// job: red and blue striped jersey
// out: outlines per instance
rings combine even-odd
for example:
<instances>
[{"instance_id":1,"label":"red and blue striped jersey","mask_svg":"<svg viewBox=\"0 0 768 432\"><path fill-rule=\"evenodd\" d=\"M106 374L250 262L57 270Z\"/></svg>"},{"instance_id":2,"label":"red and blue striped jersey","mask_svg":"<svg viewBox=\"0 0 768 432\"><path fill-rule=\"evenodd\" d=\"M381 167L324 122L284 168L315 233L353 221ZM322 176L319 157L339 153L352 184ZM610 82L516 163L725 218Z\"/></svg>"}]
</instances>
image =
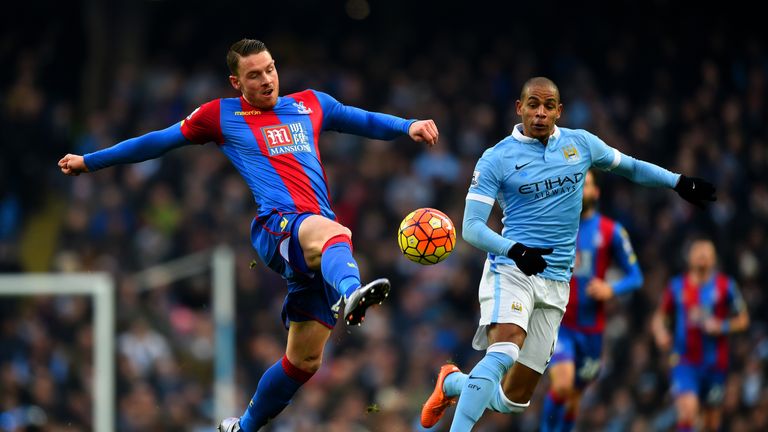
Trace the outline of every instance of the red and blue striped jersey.
<instances>
[{"instance_id":1,"label":"red and blue striped jersey","mask_svg":"<svg viewBox=\"0 0 768 432\"><path fill-rule=\"evenodd\" d=\"M707 335L704 330L704 322L711 317L721 320L726 320L744 310L745 305L735 282L723 273L715 273L707 282L696 286L688 275L680 275L671 280L663 296L661 308L665 315L673 319L673 352L682 364L707 367L726 372L728 365L728 335Z\"/></svg>"},{"instance_id":2,"label":"red and blue striped jersey","mask_svg":"<svg viewBox=\"0 0 768 432\"><path fill-rule=\"evenodd\" d=\"M258 216L265 215L275 210L285 212L308 212L336 219L331 206L329 189L318 146L319 136L324 129L351 133L375 139L391 139L406 133L413 121L343 105L327 94L312 90L306 90L278 98L277 104L271 110L261 110L250 105L243 97L217 99L202 105L181 123L181 132L187 140L200 144L213 141L217 143L248 184L258 206Z\"/></svg>"},{"instance_id":3,"label":"red and blue striped jersey","mask_svg":"<svg viewBox=\"0 0 768 432\"><path fill-rule=\"evenodd\" d=\"M603 332L605 324L604 302L595 300L587 294L587 286L593 278L605 279L607 271L612 263L618 265L624 273L623 277L611 284L615 295L639 288L642 284L642 274L626 230L616 221L595 212L591 217L580 220L576 244L576 253L575 264L570 282L570 297L562 323L565 327L581 332L593 334Z\"/></svg>"}]
</instances>

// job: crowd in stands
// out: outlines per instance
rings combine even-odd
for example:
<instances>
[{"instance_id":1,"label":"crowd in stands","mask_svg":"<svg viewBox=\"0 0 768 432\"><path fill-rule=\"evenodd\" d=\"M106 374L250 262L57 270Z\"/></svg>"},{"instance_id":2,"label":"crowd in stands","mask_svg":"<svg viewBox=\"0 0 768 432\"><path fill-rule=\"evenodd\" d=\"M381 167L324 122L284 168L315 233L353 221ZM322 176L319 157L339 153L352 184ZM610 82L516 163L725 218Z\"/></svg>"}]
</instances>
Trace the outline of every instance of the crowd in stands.
<instances>
[{"instance_id":1,"label":"crowd in stands","mask_svg":"<svg viewBox=\"0 0 768 432\"><path fill-rule=\"evenodd\" d=\"M276 59L283 95L309 88L327 92L346 104L411 118L433 118L440 129L440 144L432 150L403 138L388 143L330 132L322 135L320 146L338 219L352 230L354 247L364 280L388 276L393 284L392 296L381 306L371 310L362 328L336 327L321 368L281 416L265 429L276 432L418 431L418 412L432 389L438 367L449 360L468 370L482 355L470 348L478 317L477 291L484 255L460 239L453 255L436 266L420 266L401 257L395 231L404 215L419 206L443 209L459 227L473 166L484 150L508 134L516 121L514 102L526 78L545 74L559 85L565 109L560 126L589 130L620 151L666 167L712 180L718 187L718 202L701 212L667 190L642 188L612 174L601 175L600 211L622 223L629 232L646 279L640 291L609 303L605 359L599 381L587 392L580 411L579 430L666 431L675 423L668 378L669 358L655 348L648 323L669 278L684 270L685 243L694 235L706 234L716 242L721 269L736 278L752 317L748 332L732 337L731 370L725 391L725 425L729 431L768 430L768 298L768 238L768 46L757 38L733 36L730 25L717 20L706 37L694 37L684 25L673 35L625 27L599 39L597 28L570 38L568 26L542 44L519 28L492 35L460 29L409 30L382 35L381 28L356 26L348 34L338 30L261 33L257 19L248 34L192 35L200 21L183 14L167 30L167 40L154 44L163 28L157 23L139 46L142 62L109 62L95 108L82 105L88 61L83 53L61 60L69 43L84 43L88 35L69 34L69 26L55 26L23 43L18 30L0 38L0 150L0 271L109 272L116 281L116 431L212 431L214 338L208 273L150 290L140 290L133 275L149 266L225 244L236 250L237 403L230 414L240 416L265 369L283 355L287 333L279 319L286 283L262 264L248 265L256 256L249 243L249 227L256 210L250 191L215 144L184 147L159 159L70 178L59 175L56 162L65 152L84 154L179 121L207 100L238 95L228 84L223 53L240 36L264 39ZM0 297L0 431L92 431L93 305L87 297L72 296ZM543 381L529 411L519 416L485 415L477 431L536 431ZM498 230L500 214L495 209L489 224ZM584 47L591 34L599 47ZM448 430L445 420L435 430Z\"/></svg>"}]
</instances>

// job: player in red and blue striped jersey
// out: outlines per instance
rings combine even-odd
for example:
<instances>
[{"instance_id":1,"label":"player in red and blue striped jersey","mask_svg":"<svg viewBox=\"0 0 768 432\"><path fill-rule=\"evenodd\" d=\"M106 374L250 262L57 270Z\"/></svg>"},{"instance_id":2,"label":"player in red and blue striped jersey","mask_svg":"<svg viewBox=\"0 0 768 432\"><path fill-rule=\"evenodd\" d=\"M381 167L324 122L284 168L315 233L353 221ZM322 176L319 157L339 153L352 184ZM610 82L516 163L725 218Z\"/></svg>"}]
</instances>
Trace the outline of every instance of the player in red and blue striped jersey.
<instances>
[{"instance_id":1,"label":"player in red and blue striped jersey","mask_svg":"<svg viewBox=\"0 0 768 432\"><path fill-rule=\"evenodd\" d=\"M231 85L241 93L240 97L219 99L203 104L184 120L166 129L121 142L112 147L82 156L69 154L58 161L63 174L76 175L123 163L133 163L157 157L172 149L192 143L215 142L238 170L252 191L258 210L251 227L251 242L264 263L287 280L288 292L283 305L282 318L289 332L286 355L265 372L249 405L242 417L225 419L219 426L220 431L234 432L239 431L254 432L282 411L296 392L320 367L324 347L336 323L341 301L345 302L344 318L348 325L362 323L367 308L382 301L389 293L389 281L381 278L362 286L357 264L352 255L351 231L337 222L331 206L327 181L318 146L319 134L326 129L386 140L407 135L415 141L435 145L438 139L438 130L432 120L410 120L343 105L325 93L309 90L279 97L279 78L272 55L260 40L244 39L232 45L227 55Z\"/></svg>"},{"instance_id":2,"label":"player in red and blue striped jersey","mask_svg":"<svg viewBox=\"0 0 768 432\"><path fill-rule=\"evenodd\" d=\"M570 284L570 298L558 333L558 337L549 369L551 388L545 397L541 423L541 432L556 431L569 431L573 429L581 395L586 386L595 379L600 369L602 349L602 336L605 324L605 301L615 296L637 289L642 285L643 277L626 230L617 222L599 213L597 207L600 191L596 181L594 171L590 170L585 176L582 201L582 209L576 244L576 261ZM606 282L606 273L612 263L623 270L623 277L610 283Z\"/></svg>"},{"instance_id":3,"label":"player in red and blue striped jersey","mask_svg":"<svg viewBox=\"0 0 768 432\"><path fill-rule=\"evenodd\" d=\"M721 421L721 406L729 360L728 334L745 330L749 323L748 312L735 282L730 277L716 270L716 250L711 240L696 240L691 244L688 257L688 272L671 279L659 307L652 320L652 328L657 345L664 351L671 350L671 372L672 390L678 415L677 431L690 431L702 429L697 427L699 412L703 411L703 430L718 431ZM669 322L672 332L666 327Z\"/></svg>"}]
</instances>

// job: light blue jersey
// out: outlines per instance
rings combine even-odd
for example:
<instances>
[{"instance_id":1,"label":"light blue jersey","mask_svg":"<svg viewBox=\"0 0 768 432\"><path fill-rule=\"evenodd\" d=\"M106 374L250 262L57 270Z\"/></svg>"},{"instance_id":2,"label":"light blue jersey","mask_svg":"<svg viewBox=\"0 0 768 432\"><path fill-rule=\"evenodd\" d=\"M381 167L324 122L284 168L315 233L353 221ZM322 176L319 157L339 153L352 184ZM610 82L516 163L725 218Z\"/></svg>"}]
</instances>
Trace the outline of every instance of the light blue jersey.
<instances>
[{"instance_id":1,"label":"light blue jersey","mask_svg":"<svg viewBox=\"0 0 768 432\"><path fill-rule=\"evenodd\" d=\"M469 201L476 201L492 206L497 200L503 212L503 230L500 238L496 233L476 232L464 233L466 239L476 246L489 252L488 258L493 262L515 264L506 256L506 252L517 241L529 247L554 248L554 252L544 257L548 265L541 277L569 282L574 261L577 232L582 204L582 192L586 173L592 166L604 170L612 170L638 183L650 186L674 187L679 179L678 175L652 164L634 159L609 146L596 136L586 131L556 127L546 146L536 139L524 136L520 124L513 129L513 133L485 152L476 165L467 197L467 209L471 208ZM486 215L482 225L484 229L490 230L485 223ZM465 213L465 227L469 216Z\"/></svg>"}]
</instances>

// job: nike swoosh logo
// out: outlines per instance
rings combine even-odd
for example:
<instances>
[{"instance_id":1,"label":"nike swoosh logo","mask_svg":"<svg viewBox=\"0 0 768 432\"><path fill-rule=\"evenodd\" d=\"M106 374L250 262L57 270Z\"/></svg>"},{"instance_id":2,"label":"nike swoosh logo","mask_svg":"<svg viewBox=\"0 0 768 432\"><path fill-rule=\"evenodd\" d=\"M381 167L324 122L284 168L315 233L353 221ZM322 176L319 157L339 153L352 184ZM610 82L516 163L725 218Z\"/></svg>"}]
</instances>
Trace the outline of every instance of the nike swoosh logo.
<instances>
[{"instance_id":1,"label":"nike swoosh logo","mask_svg":"<svg viewBox=\"0 0 768 432\"><path fill-rule=\"evenodd\" d=\"M528 165L534 161L530 161L522 165L515 165L515 169L518 170Z\"/></svg>"},{"instance_id":2,"label":"nike swoosh logo","mask_svg":"<svg viewBox=\"0 0 768 432\"><path fill-rule=\"evenodd\" d=\"M475 376L470 374L468 377L468 379L479 379L487 381L491 381L491 379L483 377Z\"/></svg>"}]
</instances>

